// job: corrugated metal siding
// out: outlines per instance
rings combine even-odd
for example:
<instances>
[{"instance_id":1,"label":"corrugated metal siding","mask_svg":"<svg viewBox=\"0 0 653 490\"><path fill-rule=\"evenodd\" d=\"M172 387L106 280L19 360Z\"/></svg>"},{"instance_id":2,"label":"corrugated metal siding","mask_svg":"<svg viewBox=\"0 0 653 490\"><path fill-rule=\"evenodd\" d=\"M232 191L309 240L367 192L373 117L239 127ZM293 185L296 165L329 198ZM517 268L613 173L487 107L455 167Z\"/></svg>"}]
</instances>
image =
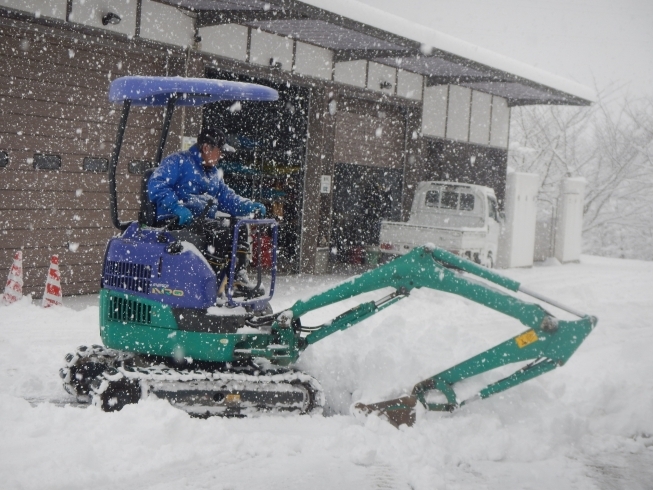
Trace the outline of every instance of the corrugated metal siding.
<instances>
[{"instance_id":1,"label":"corrugated metal siding","mask_svg":"<svg viewBox=\"0 0 653 490\"><path fill-rule=\"evenodd\" d=\"M113 46L101 38L18 22L0 24L0 114L4 123L0 127L0 150L9 153L9 164L0 170L0 277L6 277L15 250L23 249L26 293L42 294L51 254L59 254L63 291L67 295L93 292L99 289L101 262L107 240L116 230L110 224L107 174L83 171L83 159L89 156L109 159L119 116L119 108L107 102L108 82L117 77L130 74L166 74L166 56L146 56L140 51L130 49L126 41ZM151 132L157 125L158 111L135 109L129 123L119 169L119 200L123 219L136 217L140 176L126 174L127 163L132 160L146 160L153 157L155 147ZM61 167L57 170L34 170L32 160L37 152L61 156Z\"/></svg>"},{"instance_id":2,"label":"corrugated metal siding","mask_svg":"<svg viewBox=\"0 0 653 490\"><path fill-rule=\"evenodd\" d=\"M355 100L345 100L340 106L336 115L336 123L334 157L335 163L348 163L402 169L404 161L405 137L405 118L390 106L380 106Z\"/></svg>"}]
</instances>

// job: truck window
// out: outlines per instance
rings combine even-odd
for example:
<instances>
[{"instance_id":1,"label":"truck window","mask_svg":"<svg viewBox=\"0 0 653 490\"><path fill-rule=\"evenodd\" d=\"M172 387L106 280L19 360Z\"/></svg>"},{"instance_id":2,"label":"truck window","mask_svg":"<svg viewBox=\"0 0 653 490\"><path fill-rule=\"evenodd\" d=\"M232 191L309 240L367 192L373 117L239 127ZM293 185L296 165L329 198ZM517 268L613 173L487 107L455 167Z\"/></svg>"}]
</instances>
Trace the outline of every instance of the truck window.
<instances>
[{"instance_id":1,"label":"truck window","mask_svg":"<svg viewBox=\"0 0 653 490\"><path fill-rule=\"evenodd\" d=\"M489 217L495 219L493 220L499 221L498 218L497 204L495 200L488 197L488 209Z\"/></svg>"},{"instance_id":2,"label":"truck window","mask_svg":"<svg viewBox=\"0 0 653 490\"><path fill-rule=\"evenodd\" d=\"M444 209L458 209L458 201L459 195L457 192L453 192L445 191L442 195L440 207Z\"/></svg>"},{"instance_id":3,"label":"truck window","mask_svg":"<svg viewBox=\"0 0 653 490\"><path fill-rule=\"evenodd\" d=\"M439 207L439 191L437 191L431 190L426 193L425 204L428 207Z\"/></svg>"},{"instance_id":4,"label":"truck window","mask_svg":"<svg viewBox=\"0 0 653 490\"><path fill-rule=\"evenodd\" d=\"M463 211L473 211L474 209L475 198L473 194L460 193L460 210Z\"/></svg>"}]
</instances>

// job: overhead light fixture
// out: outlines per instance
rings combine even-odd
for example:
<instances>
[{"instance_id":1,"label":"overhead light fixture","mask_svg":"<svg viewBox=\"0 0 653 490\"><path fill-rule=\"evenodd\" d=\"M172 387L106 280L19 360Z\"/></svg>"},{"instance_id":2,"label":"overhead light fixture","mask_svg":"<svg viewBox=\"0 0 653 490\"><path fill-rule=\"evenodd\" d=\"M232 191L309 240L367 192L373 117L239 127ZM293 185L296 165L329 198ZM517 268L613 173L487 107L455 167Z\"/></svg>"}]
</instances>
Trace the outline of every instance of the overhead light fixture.
<instances>
[{"instance_id":1,"label":"overhead light fixture","mask_svg":"<svg viewBox=\"0 0 653 490\"><path fill-rule=\"evenodd\" d=\"M116 25L120 23L121 21L121 17L113 12L109 12L102 17L102 23L104 26L111 25Z\"/></svg>"},{"instance_id":2,"label":"overhead light fixture","mask_svg":"<svg viewBox=\"0 0 653 490\"><path fill-rule=\"evenodd\" d=\"M337 112L337 100L335 99L331 99L328 103L328 111L331 116L334 116Z\"/></svg>"},{"instance_id":3,"label":"overhead light fixture","mask_svg":"<svg viewBox=\"0 0 653 490\"><path fill-rule=\"evenodd\" d=\"M276 69L281 69L282 67L282 63L274 58L270 58L269 64L271 68Z\"/></svg>"}]
</instances>

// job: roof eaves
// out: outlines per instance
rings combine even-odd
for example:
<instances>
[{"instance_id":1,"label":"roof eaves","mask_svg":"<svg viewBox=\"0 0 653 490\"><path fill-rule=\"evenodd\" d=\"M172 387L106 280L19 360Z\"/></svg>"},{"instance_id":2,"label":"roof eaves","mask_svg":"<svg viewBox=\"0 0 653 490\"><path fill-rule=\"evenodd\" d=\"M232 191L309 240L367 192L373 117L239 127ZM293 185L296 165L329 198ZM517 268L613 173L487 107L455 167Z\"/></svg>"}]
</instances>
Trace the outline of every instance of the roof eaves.
<instances>
[{"instance_id":1,"label":"roof eaves","mask_svg":"<svg viewBox=\"0 0 653 490\"><path fill-rule=\"evenodd\" d=\"M360 24L380 32L376 35L387 38L389 32L393 42L412 48L418 43L422 45L422 51L433 52L444 58L459 61L472 61L472 64L491 72L501 71L514 81L524 82L528 85L542 85L560 93L574 105L588 105L596 100L596 93L588 87L486 49L410 21L354 0L306 0L302 1L283 2L291 9L302 9L309 14L318 12L310 12L310 6L330 13L335 18L328 21L340 20L341 25L352 28L355 26L347 26L347 20Z\"/></svg>"}]
</instances>

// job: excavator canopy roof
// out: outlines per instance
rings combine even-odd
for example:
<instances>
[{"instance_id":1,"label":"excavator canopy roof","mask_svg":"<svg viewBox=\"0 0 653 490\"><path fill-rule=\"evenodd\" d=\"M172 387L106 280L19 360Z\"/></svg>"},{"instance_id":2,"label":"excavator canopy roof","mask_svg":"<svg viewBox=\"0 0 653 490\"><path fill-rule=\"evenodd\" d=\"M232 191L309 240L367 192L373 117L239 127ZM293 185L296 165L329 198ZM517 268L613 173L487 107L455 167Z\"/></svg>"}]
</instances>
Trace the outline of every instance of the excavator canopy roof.
<instances>
[{"instance_id":1,"label":"excavator canopy roof","mask_svg":"<svg viewBox=\"0 0 653 490\"><path fill-rule=\"evenodd\" d=\"M278 99L278 92L272 88L256 84L212 79L196 78L141 76L129 76L116 79L111 83L109 91L109 101L116 103L120 103L126 100L131 100L132 105L147 106L165 106L172 95L179 95L175 105L188 106L199 106L217 101L232 100L263 101L274 101Z\"/></svg>"}]
</instances>

